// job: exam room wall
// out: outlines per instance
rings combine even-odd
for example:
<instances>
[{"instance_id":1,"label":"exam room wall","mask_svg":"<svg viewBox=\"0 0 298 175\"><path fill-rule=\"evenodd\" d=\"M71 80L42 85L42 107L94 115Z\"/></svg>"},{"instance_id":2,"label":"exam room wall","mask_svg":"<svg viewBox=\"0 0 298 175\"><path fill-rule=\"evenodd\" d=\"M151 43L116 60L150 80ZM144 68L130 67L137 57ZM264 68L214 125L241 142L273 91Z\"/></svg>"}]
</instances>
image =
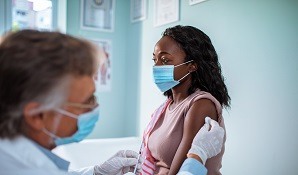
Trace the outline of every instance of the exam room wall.
<instances>
[{"instance_id":1,"label":"exam room wall","mask_svg":"<svg viewBox=\"0 0 298 175\"><path fill-rule=\"evenodd\" d=\"M160 37L165 28L179 24L196 26L209 35L217 51L232 101L230 110L224 111L224 115L227 131L226 151L223 160L222 173L228 175L249 175L253 174L262 175L278 175L282 174L297 175L298 171L296 164L298 160L298 126L297 105L298 95L297 91L298 81L298 10L298 1L290 0L279 1L275 0L241 0L237 1L233 0L209 0L193 6L188 6L188 0L180 0L180 21L160 27L153 27L153 1L148 1L148 19L142 22L141 43L129 46L141 49L140 73L140 126L139 135L141 135L150 118L150 115L156 107L163 102L164 98L158 90L152 81L152 55L153 47Z\"/></svg>"},{"instance_id":2,"label":"exam room wall","mask_svg":"<svg viewBox=\"0 0 298 175\"><path fill-rule=\"evenodd\" d=\"M113 32L100 32L96 31L84 30L80 29L80 8L81 0L67 0L67 33L73 35L83 37L89 39L98 39L111 40L112 44L112 52L111 57L112 71L111 75L112 79L111 91L102 92L99 94L100 108L100 118L97 124L95 129L92 133L88 138L106 138L123 137L128 136L129 131L126 131L125 125L129 122L126 121L131 117L126 117L126 84L127 80L126 71L126 63L127 47L126 43L128 30L129 20L129 5L126 1L120 0L116 0L115 13L115 23ZM136 128L134 123L133 127L130 131Z\"/></svg>"},{"instance_id":3,"label":"exam room wall","mask_svg":"<svg viewBox=\"0 0 298 175\"><path fill-rule=\"evenodd\" d=\"M5 31L5 5L4 1L0 1L0 35L2 35Z\"/></svg>"}]
</instances>

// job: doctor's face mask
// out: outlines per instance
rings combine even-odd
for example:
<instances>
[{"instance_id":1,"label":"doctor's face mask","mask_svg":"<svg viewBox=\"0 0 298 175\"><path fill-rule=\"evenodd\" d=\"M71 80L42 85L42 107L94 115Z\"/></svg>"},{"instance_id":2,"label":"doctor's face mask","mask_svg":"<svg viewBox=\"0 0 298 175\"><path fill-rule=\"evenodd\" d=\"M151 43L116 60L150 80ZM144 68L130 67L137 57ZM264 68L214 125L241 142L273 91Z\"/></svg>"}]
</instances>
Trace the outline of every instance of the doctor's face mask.
<instances>
[{"instance_id":1,"label":"doctor's face mask","mask_svg":"<svg viewBox=\"0 0 298 175\"><path fill-rule=\"evenodd\" d=\"M71 136L63 138L59 137L56 135L45 129L43 131L48 135L53 138L54 138L54 141L57 146L61 145L75 142L79 142L86 138L93 130L99 118L99 105L98 105L90 111L79 115L76 115L65 110L61 109L55 109L55 111L61 114L66 117L70 117L76 119L77 121L77 126L78 130Z\"/></svg>"}]
</instances>

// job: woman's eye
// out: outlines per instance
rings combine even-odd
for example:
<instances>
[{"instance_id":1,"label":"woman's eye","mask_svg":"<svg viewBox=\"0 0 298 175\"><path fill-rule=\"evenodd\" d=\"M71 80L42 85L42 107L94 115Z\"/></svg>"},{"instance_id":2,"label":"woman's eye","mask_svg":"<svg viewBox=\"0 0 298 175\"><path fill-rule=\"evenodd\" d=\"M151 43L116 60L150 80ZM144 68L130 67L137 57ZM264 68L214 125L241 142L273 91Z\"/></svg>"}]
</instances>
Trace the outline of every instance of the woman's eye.
<instances>
[{"instance_id":1,"label":"woman's eye","mask_svg":"<svg viewBox=\"0 0 298 175\"><path fill-rule=\"evenodd\" d=\"M166 64L168 61L168 59L164 58L161 59L162 64Z\"/></svg>"},{"instance_id":2,"label":"woman's eye","mask_svg":"<svg viewBox=\"0 0 298 175\"><path fill-rule=\"evenodd\" d=\"M155 64L157 61L157 59L156 58L152 58L152 59L154 62Z\"/></svg>"}]
</instances>

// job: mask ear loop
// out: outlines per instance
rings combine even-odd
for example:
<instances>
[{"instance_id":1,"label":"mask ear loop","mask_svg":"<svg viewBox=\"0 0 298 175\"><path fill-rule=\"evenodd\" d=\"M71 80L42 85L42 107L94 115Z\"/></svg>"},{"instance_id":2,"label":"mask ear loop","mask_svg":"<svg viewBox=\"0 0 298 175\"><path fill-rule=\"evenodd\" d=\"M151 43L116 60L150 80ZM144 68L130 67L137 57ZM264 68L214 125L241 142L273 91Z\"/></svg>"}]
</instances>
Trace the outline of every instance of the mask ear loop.
<instances>
[{"instance_id":1,"label":"mask ear loop","mask_svg":"<svg viewBox=\"0 0 298 175\"><path fill-rule=\"evenodd\" d=\"M60 109L55 109L55 111L57 111L59 113L72 118L77 119L78 119L78 116L67 111Z\"/></svg>"},{"instance_id":2,"label":"mask ear loop","mask_svg":"<svg viewBox=\"0 0 298 175\"><path fill-rule=\"evenodd\" d=\"M59 120L54 121L54 127L55 125L54 129L54 133L51 132L44 127L42 130L43 132L49 136L54 139L59 139L60 137L54 134L57 130L58 124L60 122L61 118L58 119ZM60 116L61 117L61 114L59 114Z\"/></svg>"},{"instance_id":3,"label":"mask ear loop","mask_svg":"<svg viewBox=\"0 0 298 175\"><path fill-rule=\"evenodd\" d=\"M49 136L54 139L56 139L61 138L59 137L47 130L48 129L43 128L42 131Z\"/></svg>"},{"instance_id":4,"label":"mask ear loop","mask_svg":"<svg viewBox=\"0 0 298 175\"><path fill-rule=\"evenodd\" d=\"M176 67L189 63L194 61L192 60L185 62L177 65L173 67ZM188 73L184 76L178 80L179 82L186 77L192 72L188 71Z\"/></svg>"},{"instance_id":5,"label":"mask ear loop","mask_svg":"<svg viewBox=\"0 0 298 175\"><path fill-rule=\"evenodd\" d=\"M185 62L177 65L173 67L176 67L189 63L194 61L192 60ZM186 77L192 72L188 71L188 73L184 76L178 80L179 82Z\"/></svg>"},{"instance_id":6,"label":"mask ear loop","mask_svg":"<svg viewBox=\"0 0 298 175\"><path fill-rule=\"evenodd\" d=\"M178 80L179 82L190 74L192 72L188 72L188 73Z\"/></svg>"},{"instance_id":7,"label":"mask ear loop","mask_svg":"<svg viewBox=\"0 0 298 175\"><path fill-rule=\"evenodd\" d=\"M194 61L192 60L186 62L173 66L176 67L189 63Z\"/></svg>"}]
</instances>

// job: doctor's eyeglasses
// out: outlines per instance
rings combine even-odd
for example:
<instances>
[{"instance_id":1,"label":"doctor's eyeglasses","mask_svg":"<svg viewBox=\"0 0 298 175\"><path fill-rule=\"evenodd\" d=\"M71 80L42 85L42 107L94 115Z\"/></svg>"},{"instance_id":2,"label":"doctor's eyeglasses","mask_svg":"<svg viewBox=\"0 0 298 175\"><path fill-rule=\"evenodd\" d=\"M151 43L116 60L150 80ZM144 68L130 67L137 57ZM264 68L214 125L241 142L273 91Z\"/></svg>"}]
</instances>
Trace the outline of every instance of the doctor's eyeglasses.
<instances>
[{"instance_id":1,"label":"doctor's eyeglasses","mask_svg":"<svg viewBox=\"0 0 298 175\"><path fill-rule=\"evenodd\" d=\"M89 109L91 110L97 107L98 106L100 105L98 104L95 96L93 95L85 102L87 103L79 103L67 102L63 105L69 106L81 108L85 109Z\"/></svg>"}]
</instances>

